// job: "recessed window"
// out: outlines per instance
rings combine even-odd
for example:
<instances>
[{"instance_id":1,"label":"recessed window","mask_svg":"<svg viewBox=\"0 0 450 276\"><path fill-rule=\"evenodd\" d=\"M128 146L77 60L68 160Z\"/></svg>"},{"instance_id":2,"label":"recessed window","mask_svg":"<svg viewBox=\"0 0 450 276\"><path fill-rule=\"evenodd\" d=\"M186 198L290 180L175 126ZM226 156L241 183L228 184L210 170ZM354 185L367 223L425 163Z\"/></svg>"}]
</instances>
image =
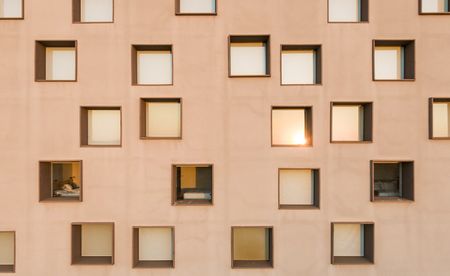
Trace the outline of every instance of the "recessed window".
<instances>
[{"instance_id":1,"label":"recessed window","mask_svg":"<svg viewBox=\"0 0 450 276\"><path fill-rule=\"evenodd\" d=\"M23 19L23 0L0 0L0 19Z\"/></svg>"},{"instance_id":2,"label":"recessed window","mask_svg":"<svg viewBox=\"0 0 450 276\"><path fill-rule=\"evenodd\" d=\"M321 84L321 45L282 45L281 60L282 71L281 69L282 78L281 85L304 85Z\"/></svg>"},{"instance_id":3,"label":"recessed window","mask_svg":"<svg viewBox=\"0 0 450 276\"><path fill-rule=\"evenodd\" d=\"M0 231L0 273L4 272L7 273L11 273L15 272L15 232L11 231Z\"/></svg>"},{"instance_id":4,"label":"recessed window","mask_svg":"<svg viewBox=\"0 0 450 276\"><path fill-rule=\"evenodd\" d=\"M72 226L72 264L114 264L114 223L74 223Z\"/></svg>"},{"instance_id":5,"label":"recessed window","mask_svg":"<svg viewBox=\"0 0 450 276\"><path fill-rule=\"evenodd\" d=\"M372 189L371 199L372 201L381 200L414 200L414 163L411 161L371 161L372 183Z\"/></svg>"},{"instance_id":6,"label":"recessed window","mask_svg":"<svg viewBox=\"0 0 450 276\"><path fill-rule=\"evenodd\" d=\"M270 76L270 37L257 35L251 36L238 36L234 35L229 37L229 77L240 77L263 76Z\"/></svg>"},{"instance_id":7,"label":"recessed window","mask_svg":"<svg viewBox=\"0 0 450 276\"><path fill-rule=\"evenodd\" d=\"M374 55L373 76L374 80L415 80L415 42L410 40L406 41L376 40L374 43Z\"/></svg>"},{"instance_id":8,"label":"recessed window","mask_svg":"<svg viewBox=\"0 0 450 276\"><path fill-rule=\"evenodd\" d=\"M141 100L141 120L140 133L141 139L181 139L182 135L182 121L181 98L145 98Z\"/></svg>"},{"instance_id":9,"label":"recessed window","mask_svg":"<svg viewBox=\"0 0 450 276\"><path fill-rule=\"evenodd\" d=\"M269 268L273 267L273 229L270 227L232 227L232 268Z\"/></svg>"},{"instance_id":10,"label":"recessed window","mask_svg":"<svg viewBox=\"0 0 450 276\"><path fill-rule=\"evenodd\" d=\"M184 165L173 165L173 204L179 205L198 204L212 204L213 166L211 165L190 165L186 164Z\"/></svg>"},{"instance_id":11,"label":"recessed window","mask_svg":"<svg viewBox=\"0 0 450 276\"><path fill-rule=\"evenodd\" d=\"M132 79L133 85L173 85L173 64L172 45L132 45Z\"/></svg>"},{"instance_id":12,"label":"recessed window","mask_svg":"<svg viewBox=\"0 0 450 276\"><path fill-rule=\"evenodd\" d=\"M53 200L58 201L81 201L82 199L81 195L82 183L82 161L41 161L39 174L40 176L40 201L49 201Z\"/></svg>"},{"instance_id":13,"label":"recessed window","mask_svg":"<svg viewBox=\"0 0 450 276\"><path fill-rule=\"evenodd\" d=\"M216 11L217 1L215 0L176 0L176 14L179 15L214 15L218 12Z\"/></svg>"},{"instance_id":14,"label":"recessed window","mask_svg":"<svg viewBox=\"0 0 450 276\"><path fill-rule=\"evenodd\" d=\"M312 146L312 107L272 107L272 146Z\"/></svg>"},{"instance_id":15,"label":"recessed window","mask_svg":"<svg viewBox=\"0 0 450 276\"><path fill-rule=\"evenodd\" d=\"M419 13L422 14L448 14L449 12L449 0L419 0Z\"/></svg>"},{"instance_id":16,"label":"recessed window","mask_svg":"<svg viewBox=\"0 0 450 276\"><path fill-rule=\"evenodd\" d=\"M336 23L343 22L351 23L354 22L368 22L368 18L369 6L368 4L369 0L328 0L328 21Z\"/></svg>"},{"instance_id":17,"label":"recessed window","mask_svg":"<svg viewBox=\"0 0 450 276\"><path fill-rule=\"evenodd\" d=\"M429 110L430 114L429 139L450 139L450 98L430 98L430 103Z\"/></svg>"},{"instance_id":18,"label":"recessed window","mask_svg":"<svg viewBox=\"0 0 450 276\"><path fill-rule=\"evenodd\" d=\"M35 64L35 74L36 81L76 81L76 70L77 72L76 63L76 41L36 41Z\"/></svg>"},{"instance_id":19,"label":"recessed window","mask_svg":"<svg viewBox=\"0 0 450 276\"><path fill-rule=\"evenodd\" d=\"M121 111L120 107L81 107L81 146L121 146Z\"/></svg>"},{"instance_id":20,"label":"recessed window","mask_svg":"<svg viewBox=\"0 0 450 276\"><path fill-rule=\"evenodd\" d=\"M140 268L170 268L174 267L174 227L133 227L133 267Z\"/></svg>"},{"instance_id":21,"label":"recessed window","mask_svg":"<svg viewBox=\"0 0 450 276\"><path fill-rule=\"evenodd\" d=\"M332 108L331 117L331 142L359 142L372 141L372 103L332 103L331 108Z\"/></svg>"},{"instance_id":22,"label":"recessed window","mask_svg":"<svg viewBox=\"0 0 450 276\"><path fill-rule=\"evenodd\" d=\"M113 0L73 0L73 22L78 23L109 23L113 22Z\"/></svg>"},{"instance_id":23,"label":"recessed window","mask_svg":"<svg viewBox=\"0 0 450 276\"><path fill-rule=\"evenodd\" d=\"M374 264L374 223L331 223L331 238L332 243L331 245L332 249L331 264Z\"/></svg>"},{"instance_id":24,"label":"recessed window","mask_svg":"<svg viewBox=\"0 0 450 276\"><path fill-rule=\"evenodd\" d=\"M300 209L319 208L320 195L319 176L319 169L279 169L279 209Z\"/></svg>"}]
</instances>

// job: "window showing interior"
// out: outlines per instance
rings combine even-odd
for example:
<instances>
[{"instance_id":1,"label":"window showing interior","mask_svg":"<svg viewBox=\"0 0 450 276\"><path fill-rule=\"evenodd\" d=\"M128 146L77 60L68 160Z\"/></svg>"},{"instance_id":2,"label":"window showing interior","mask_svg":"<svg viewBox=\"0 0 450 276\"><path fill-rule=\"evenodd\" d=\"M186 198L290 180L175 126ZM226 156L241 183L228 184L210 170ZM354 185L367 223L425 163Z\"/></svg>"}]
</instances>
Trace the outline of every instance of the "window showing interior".
<instances>
[{"instance_id":1,"label":"window showing interior","mask_svg":"<svg viewBox=\"0 0 450 276\"><path fill-rule=\"evenodd\" d=\"M0 19L23 19L23 10L24 0L0 0Z\"/></svg>"},{"instance_id":2,"label":"window showing interior","mask_svg":"<svg viewBox=\"0 0 450 276\"><path fill-rule=\"evenodd\" d=\"M132 85L173 85L173 60L172 45L132 45Z\"/></svg>"},{"instance_id":3,"label":"window showing interior","mask_svg":"<svg viewBox=\"0 0 450 276\"><path fill-rule=\"evenodd\" d=\"M374 264L374 223L346 223L348 222L338 223L331 223L331 238L332 243L331 245L332 249L331 264Z\"/></svg>"},{"instance_id":4,"label":"window showing interior","mask_svg":"<svg viewBox=\"0 0 450 276\"><path fill-rule=\"evenodd\" d=\"M281 76L282 74L281 83L283 85L306 85L321 84L321 45L281 45Z\"/></svg>"},{"instance_id":5,"label":"window showing interior","mask_svg":"<svg viewBox=\"0 0 450 276\"><path fill-rule=\"evenodd\" d=\"M331 104L331 142L368 142L372 141L372 103L338 103L336 102Z\"/></svg>"},{"instance_id":6,"label":"window showing interior","mask_svg":"<svg viewBox=\"0 0 450 276\"><path fill-rule=\"evenodd\" d=\"M450 98L430 98L430 107L429 105L430 113L430 120L429 139L450 139Z\"/></svg>"},{"instance_id":7,"label":"window showing interior","mask_svg":"<svg viewBox=\"0 0 450 276\"><path fill-rule=\"evenodd\" d=\"M73 0L73 23L113 23L113 18L114 0Z\"/></svg>"},{"instance_id":8,"label":"window showing interior","mask_svg":"<svg viewBox=\"0 0 450 276\"><path fill-rule=\"evenodd\" d=\"M53 200L64 201L81 201L82 199L81 193L82 183L82 161L41 161L40 164L40 201L49 201Z\"/></svg>"},{"instance_id":9,"label":"window showing interior","mask_svg":"<svg viewBox=\"0 0 450 276\"><path fill-rule=\"evenodd\" d=\"M449 7L449 0L419 0L419 10L420 14L450 14Z\"/></svg>"},{"instance_id":10,"label":"window showing interior","mask_svg":"<svg viewBox=\"0 0 450 276\"><path fill-rule=\"evenodd\" d=\"M412 161L371 161L372 181L372 190L373 192L371 196L372 201L381 200L414 200L414 165Z\"/></svg>"},{"instance_id":11,"label":"window showing interior","mask_svg":"<svg viewBox=\"0 0 450 276\"><path fill-rule=\"evenodd\" d=\"M72 223L72 264L114 264L114 223Z\"/></svg>"},{"instance_id":12,"label":"window showing interior","mask_svg":"<svg viewBox=\"0 0 450 276\"><path fill-rule=\"evenodd\" d=\"M373 80L415 80L415 42L410 40L405 41L387 40L374 40L374 52L373 56L374 60L373 71Z\"/></svg>"},{"instance_id":13,"label":"window showing interior","mask_svg":"<svg viewBox=\"0 0 450 276\"><path fill-rule=\"evenodd\" d=\"M121 146L121 107L81 107L81 146L111 146L116 147Z\"/></svg>"},{"instance_id":14,"label":"window showing interior","mask_svg":"<svg viewBox=\"0 0 450 276\"><path fill-rule=\"evenodd\" d=\"M217 10L217 0L176 0L176 14L179 15L216 15L217 13L216 8Z\"/></svg>"},{"instance_id":15,"label":"window showing interior","mask_svg":"<svg viewBox=\"0 0 450 276\"><path fill-rule=\"evenodd\" d=\"M312 107L272 107L272 146L312 146Z\"/></svg>"},{"instance_id":16,"label":"window showing interior","mask_svg":"<svg viewBox=\"0 0 450 276\"><path fill-rule=\"evenodd\" d=\"M273 267L273 231L272 227L232 227L232 268L269 268Z\"/></svg>"},{"instance_id":17,"label":"window showing interior","mask_svg":"<svg viewBox=\"0 0 450 276\"><path fill-rule=\"evenodd\" d=\"M77 60L76 41L36 41L35 50L35 74L36 81L76 81L77 73Z\"/></svg>"},{"instance_id":18,"label":"window showing interior","mask_svg":"<svg viewBox=\"0 0 450 276\"><path fill-rule=\"evenodd\" d=\"M11 273L15 272L15 232L13 231L0 231L0 273Z\"/></svg>"},{"instance_id":19,"label":"window showing interior","mask_svg":"<svg viewBox=\"0 0 450 276\"><path fill-rule=\"evenodd\" d=\"M245 36L233 35L229 37L229 77L266 77L270 76L270 37L266 35L259 35Z\"/></svg>"},{"instance_id":20,"label":"window showing interior","mask_svg":"<svg viewBox=\"0 0 450 276\"><path fill-rule=\"evenodd\" d=\"M174 227L133 227L133 267L140 268L174 268Z\"/></svg>"},{"instance_id":21,"label":"window showing interior","mask_svg":"<svg viewBox=\"0 0 450 276\"><path fill-rule=\"evenodd\" d=\"M182 115L181 98L145 98L141 100L141 108L140 135L141 139L181 139L182 135Z\"/></svg>"},{"instance_id":22,"label":"window showing interior","mask_svg":"<svg viewBox=\"0 0 450 276\"><path fill-rule=\"evenodd\" d=\"M349 23L364 22L368 22L369 7L368 0L328 0L328 22L337 23Z\"/></svg>"},{"instance_id":23,"label":"window showing interior","mask_svg":"<svg viewBox=\"0 0 450 276\"><path fill-rule=\"evenodd\" d=\"M212 204L213 198L213 166L208 164L207 165L195 164L186 164L182 165L173 165L173 202L171 203L178 205L185 205L194 204L204 205Z\"/></svg>"},{"instance_id":24,"label":"window showing interior","mask_svg":"<svg viewBox=\"0 0 450 276\"><path fill-rule=\"evenodd\" d=\"M288 168L286 169L279 169L279 209L302 209L319 208L320 195L319 176L319 169L294 169Z\"/></svg>"}]
</instances>

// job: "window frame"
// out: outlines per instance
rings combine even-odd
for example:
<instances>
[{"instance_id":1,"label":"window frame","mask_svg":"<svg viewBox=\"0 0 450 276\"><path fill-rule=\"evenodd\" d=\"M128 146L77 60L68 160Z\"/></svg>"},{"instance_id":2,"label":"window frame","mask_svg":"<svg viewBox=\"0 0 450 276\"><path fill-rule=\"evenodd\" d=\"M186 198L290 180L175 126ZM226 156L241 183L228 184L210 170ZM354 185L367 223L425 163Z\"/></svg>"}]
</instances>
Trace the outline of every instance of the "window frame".
<instances>
[{"instance_id":1,"label":"window frame","mask_svg":"<svg viewBox=\"0 0 450 276\"><path fill-rule=\"evenodd\" d=\"M323 85L322 79L323 81L322 59L323 61L322 52L322 44L282 44L280 48L280 85L283 86L319 86ZM315 83L309 84L304 83L302 84L283 84L283 62L282 57L284 51L289 51L291 50L313 50L315 53L315 77L316 75Z\"/></svg>"},{"instance_id":2,"label":"window frame","mask_svg":"<svg viewBox=\"0 0 450 276\"><path fill-rule=\"evenodd\" d=\"M16 272L17 256L17 244L16 239L17 241L16 235L16 231L14 230L1 230L0 233L12 233L13 237L14 247L14 253L13 251L14 257L14 264L12 265L0 265L0 274L3 273L14 273Z\"/></svg>"},{"instance_id":3,"label":"window frame","mask_svg":"<svg viewBox=\"0 0 450 276\"><path fill-rule=\"evenodd\" d=\"M331 265L371 265L375 264L375 222L354 222L340 221L338 222L331 222L331 258ZM334 226L338 224L356 224L364 226L364 256L334 256Z\"/></svg>"},{"instance_id":4,"label":"window frame","mask_svg":"<svg viewBox=\"0 0 450 276\"><path fill-rule=\"evenodd\" d=\"M313 147L313 106L294 106L278 105L276 106L271 106L270 114L270 124L271 132L270 130L271 140L271 147L287 147L302 148ZM299 144L274 144L273 139L273 110L277 109L290 109L294 110L303 109L305 112L305 138L307 138L308 143L304 144L305 145Z\"/></svg>"},{"instance_id":5,"label":"window frame","mask_svg":"<svg viewBox=\"0 0 450 276\"><path fill-rule=\"evenodd\" d=\"M415 39L373 39L372 42L372 81L377 82L414 82L416 79L416 43ZM400 79L375 79L375 53L376 47L384 47L404 47L404 59L402 64L404 72L404 77Z\"/></svg>"},{"instance_id":6,"label":"window frame","mask_svg":"<svg viewBox=\"0 0 450 276\"><path fill-rule=\"evenodd\" d=\"M21 2L22 9L21 10L22 16L20 17L0 17L0 20L24 20L25 18L25 0L20 0Z\"/></svg>"},{"instance_id":7,"label":"window frame","mask_svg":"<svg viewBox=\"0 0 450 276\"><path fill-rule=\"evenodd\" d=\"M35 82L78 82L78 40L35 40L35 66L34 64L35 70ZM66 48L74 48L75 54L75 78L72 80L51 80L47 79L46 72L46 49L50 47L51 48L59 48L57 47Z\"/></svg>"},{"instance_id":8,"label":"window frame","mask_svg":"<svg viewBox=\"0 0 450 276\"><path fill-rule=\"evenodd\" d=\"M271 42L271 37L267 33L262 35L229 35L228 38L228 78L271 78L271 50L270 46ZM231 44L234 43L254 43L252 42L259 43L266 43L266 50L265 48L266 54L265 56L266 60L266 74L260 75L232 75L231 70L232 65L231 62Z\"/></svg>"},{"instance_id":9,"label":"window frame","mask_svg":"<svg viewBox=\"0 0 450 276\"><path fill-rule=\"evenodd\" d=\"M175 226L132 226L132 255L133 259L132 266L134 268L175 268ZM139 228L166 228L171 229L172 239L172 261L157 261L139 260L139 242L140 244L139 235Z\"/></svg>"},{"instance_id":10,"label":"window frame","mask_svg":"<svg viewBox=\"0 0 450 276\"><path fill-rule=\"evenodd\" d=\"M192 13L192 12L187 13L183 12L180 11L181 1L183 0L175 0L175 15L178 16L217 16L218 12L218 0L214 0L215 2L215 12L211 13L212 12L206 13L196 12Z\"/></svg>"},{"instance_id":11,"label":"window frame","mask_svg":"<svg viewBox=\"0 0 450 276\"><path fill-rule=\"evenodd\" d=\"M369 23L370 7L370 5L369 0L360 0L360 9L361 19L358 21L330 21L330 6L329 1L331 0L327 0L327 23L330 24L354 24Z\"/></svg>"},{"instance_id":12,"label":"window frame","mask_svg":"<svg viewBox=\"0 0 450 276\"><path fill-rule=\"evenodd\" d=\"M175 97L174 98L168 97L153 97L149 98L140 98L140 139L143 140L183 140L183 99ZM180 135L177 137L151 137L146 135L147 131L147 111L146 104L149 102L171 102L180 104Z\"/></svg>"},{"instance_id":13,"label":"window frame","mask_svg":"<svg viewBox=\"0 0 450 276\"><path fill-rule=\"evenodd\" d=\"M174 48L172 44L131 44L131 60L132 86L173 86L174 84ZM170 51L171 55L171 65L172 69L171 76L171 84L142 84L138 83L138 57L137 55L139 51Z\"/></svg>"},{"instance_id":14,"label":"window frame","mask_svg":"<svg viewBox=\"0 0 450 276\"><path fill-rule=\"evenodd\" d=\"M171 169L172 178L171 191L171 206L214 206L214 164L210 163L185 163L183 164L172 164ZM211 200L204 199L190 200L177 200L177 167L211 167Z\"/></svg>"},{"instance_id":15,"label":"window frame","mask_svg":"<svg viewBox=\"0 0 450 276\"><path fill-rule=\"evenodd\" d=\"M118 148L122 147L123 141L123 131L122 106L81 106L80 109L80 147L89 147ZM88 139L88 122L89 118L88 113L89 110L120 110L120 143L116 145L90 145Z\"/></svg>"},{"instance_id":16,"label":"window frame","mask_svg":"<svg viewBox=\"0 0 450 276\"><path fill-rule=\"evenodd\" d=\"M373 102L362 102L364 101L359 102L337 101L331 101L330 104L330 131L329 142L332 144L368 144L373 143L373 133L374 133L373 129L374 125L373 106ZM333 107L336 106L358 106L358 105L363 107L364 118L363 119L363 140L359 141L349 141L333 140Z\"/></svg>"},{"instance_id":17,"label":"window frame","mask_svg":"<svg viewBox=\"0 0 450 276\"><path fill-rule=\"evenodd\" d=\"M434 132L433 128L434 118L433 112L434 108L434 103L448 103L450 107L450 98L442 97L430 97L428 103L429 101L429 108L428 106L429 111L429 115L428 126L429 131L428 136L429 140L450 140L450 128L449 131L449 135L446 137L434 137ZM447 111L450 113L450 110Z\"/></svg>"},{"instance_id":18,"label":"window frame","mask_svg":"<svg viewBox=\"0 0 450 276\"><path fill-rule=\"evenodd\" d=\"M320 168L278 168L278 210L295 210L316 209L320 209ZM281 170L310 170L313 175L314 179L313 186L313 193L312 195L314 199L312 204L281 204Z\"/></svg>"},{"instance_id":19,"label":"window frame","mask_svg":"<svg viewBox=\"0 0 450 276\"><path fill-rule=\"evenodd\" d=\"M445 12L422 12L422 1L424 0L418 0L418 15L450 15L450 8L449 6L449 11ZM448 4L450 7L450 2Z\"/></svg>"},{"instance_id":20,"label":"window frame","mask_svg":"<svg viewBox=\"0 0 450 276\"><path fill-rule=\"evenodd\" d=\"M72 23L75 24L110 24L115 22L115 0L111 0L112 2L112 20L110 21L81 21L81 1L83 0L72 0Z\"/></svg>"},{"instance_id":21,"label":"window frame","mask_svg":"<svg viewBox=\"0 0 450 276\"><path fill-rule=\"evenodd\" d=\"M232 226L231 229L231 269L249 269L253 268L262 269L270 269L274 268L274 227L272 226ZM244 261L234 260L234 229L241 229L244 228L254 228L269 229L269 261Z\"/></svg>"}]
</instances>

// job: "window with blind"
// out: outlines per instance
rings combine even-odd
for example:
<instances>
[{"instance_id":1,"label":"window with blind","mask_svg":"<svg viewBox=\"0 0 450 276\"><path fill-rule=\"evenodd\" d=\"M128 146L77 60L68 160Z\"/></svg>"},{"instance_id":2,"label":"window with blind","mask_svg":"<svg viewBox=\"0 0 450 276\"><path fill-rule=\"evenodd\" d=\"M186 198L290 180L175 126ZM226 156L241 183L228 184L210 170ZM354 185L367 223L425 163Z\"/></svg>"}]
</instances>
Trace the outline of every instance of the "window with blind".
<instances>
[{"instance_id":1,"label":"window with blind","mask_svg":"<svg viewBox=\"0 0 450 276\"><path fill-rule=\"evenodd\" d=\"M36 41L35 52L35 77L36 81L76 81L77 75L77 58L76 41Z\"/></svg>"},{"instance_id":2,"label":"window with blind","mask_svg":"<svg viewBox=\"0 0 450 276\"><path fill-rule=\"evenodd\" d=\"M331 142L368 142L372 141L372 103L335 102L331 104Z\"/></svg>"},{"instance_id":3,"label":"window with blind","mask_svg":"<svg viewBox=\"0 0 450 276\"><path fill-rule=\"evenodd\" d=\"M174 267L174 227L133 227L133 267L142 268L170 268Z\"/></svg>"},{"instance_id":4,"label":"window with blind","mask_svg":"<svg viewBox=\"0 0 450 276\"><path fill-rule=\"evenodd\" d=\"M331 224L331 242L332 240L331 261L332 264L374 264L374 223L335 222Z\"/></svg>"},{"instance_id":5,"label":"window with blind","mask_svg":"<svg viewBox=\"0 0 450 276\"><path fill-rule=\"evenodd\" d=\"M369 0L328 0L328 22L333 23L347 23L368 22L369 4Z\"/></svg>"},{"instance_id":6,"label":"window with blind","mask_svg":"<svg viewBox=\"0 0 450 276\"><path fill-rule=\"evenodd\" d=\"M72 264L114 264L114 223L72 223Z\"/></svg>"},{"instance_id":7,"label":"window with blind","mask_svg":"<svg viewBox=\"0 0 450 276\"><path fill-rule=\"evenodd\" d=\"M24 0L0 0L0 18L3 19L23 19Z\"/></svg>"},{"instance_id":8,"label":"window with blind","mask_svg":"<svg viewBox=\"0 0 450 276\"><path fill-rule=\"evenodd\" d=\"M375 39L373 47L373 80L415 80L415 45L414 41L376 40Z\"/></svg>"},{"instance_id":9,"label":"window with blind","mask_svg":"<svg viewBox=\"0 0 450 276\"><path fill-rule=\"evenodd\" d=\"M319 184L319 169L301 169L287 168L285 169L279 169L279 209L302 209L319 208L320 195Z\"/></svg>"},{"instance_id":10,"label":"window with blind","mask_svg":"<svg viewBox=\"0 0 450 276\"><path fill-rule=\"evenodd\" d=\"M281 85L304 85L321 84L321 45L282 45L281 50L281 72L282 76L281 81Z\"/></svg>"},{"instance_id":11,"label":"window with blind","mask_svg":"<svg viewBox=\"0 0 450 276\"><path fill-rule=\"evenodd\" d=\"M73 0L73 22L78 23L113 23L113 18L114 0Z\"/></svg>"},{"instance_id":12,"label":"window with blind","mask_svg":"<svg viewBox=\"0 0 450 276\"><path fill-rule=\"evenodd\" d=\"M121 107L81 107L81 146L121 146Z\"/></svg>"},{"instance_id":13,"label":"window with blind","mask_svg":"<svg viewBox=\"0 0 450 276\"><path fill-rule=\"evenodd\" d=\"M273 231L272 227L232 227L232 268L269 268L273 267Z\"/></svg>"},{"instance_id":14,"label":"window with blind","mask_svg":"<svg viewBox=\"0 0 450 276\"><path fill-rule=\"evenodd\" d=\"M312 107L272 107L272 146L312 146Z\"/></svg>"},{"instance_id":15,"label":"window with blind","mask_svg":"<svg viewBox=\"0 0 450 276\"><path fill-rule=\"evenodd\" d=\"M0 231L0 273L4 272L5 273L11 273L15 272L15 232L13 231Z\"/></svg>"},{"instance_id":16,"label":"window with blind","mask_svg":"<svg viewBox=\"0 0 450 276\"><path fill-rule=\"evenodd\" d=\"M269 36L253 35L255 36L239 36L233 35L229 37L229 77L235 77L270 76L270 40Z\"/></svg>"},{"instance_id":17,"label":"window with blind","mask_svg":"<svg viewBox=\"0 0 450 276\"><path fill-rule=\"evenodd\" d=\"M217 13L216 8L217 10L217 0L176 0L176 14L179 15L216 15Z\"/></svg>"},{"instance_id":18,"label":"window with blind","mask_svg":"<svg viewBox=\"0 0 450 276\"><path fill-rule=\"evenodd\" d=\"M441 139L450 139L450 98L429 98L429 138L437 140Z\"/></svg>"},{"instance_id":19,"label":"window with blind","mask_svg":"<svg viewBox=\"0 0 450 276\"><path fill-rule=\"evenodd\" d=\"M182 115L181 98L143 98L141 101L141 120L140 133L141 139L181 139L182 135Z\"/></svg>"},{"instance_id":20,"label":"window with blind","mask_svg":"<svg viewBox=\"0 0 450 276\"><path fill-rule=\"evenodd\" d=\"M172 45L132 45L132 62L133 66L132 75L132 81L133 85L173 85L173 62Z\"/></svg>"},{"instance_id":21,"label":"window with blind","mask_svg":"<svg viewBox=\"0 0 450 276\"><path fill-rule=\"evenodd\" d=\"M450 14L449 5L449 0L419 0L419 13L422 14Z\"/></svg>"}]
</instances>

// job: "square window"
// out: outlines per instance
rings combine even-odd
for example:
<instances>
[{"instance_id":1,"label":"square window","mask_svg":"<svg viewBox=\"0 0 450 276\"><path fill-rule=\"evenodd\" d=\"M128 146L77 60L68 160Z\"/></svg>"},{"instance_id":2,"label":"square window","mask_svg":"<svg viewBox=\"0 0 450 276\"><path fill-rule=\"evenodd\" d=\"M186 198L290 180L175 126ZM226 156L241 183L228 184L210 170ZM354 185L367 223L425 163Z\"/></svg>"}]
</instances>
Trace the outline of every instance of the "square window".
<instances>
[{"instance_id":1,"label":"square window","mask_svg":"<svg viewBox=\"0 0 450 276\"><path fill-rule=\"evenodd\" d=\"M114 264L114 223L74 223L72 226L72 264Z\"/></svg>"},{"instance_id":2,"label":"square window","mask_svg":"<svg viewBox=\"0 0 450 276\"><path fill-rule=\"evenodd\" d=\"M419 13L422 14L448 14L449 12L449 0L419 0Z\"/></svg>"},{"instance_id":3,"label":"square window","mask_svg":"<svg viewBox=\"0 0 450 276\"><path fill-rule=\"evenodd\" d=\"M173 85L173 62L172 45L132 45L132 62L133 66L132 75L132 79L133 85Z\"/></svg>"},{"instance_id":4,"label":"square window","mask_svg":"<svg viewBox=\"0 0 450 276\"><path fill-rule=\"evenodd\" d=\"M213 192L212 188L213 182L213 165L197 165L185 164L183 165L173 165L173 197L172 204L179 205L207 205L212 204L213 196Z\"/></svg>"},{"instance_id":5,"label":"square window","mask_svg":"<svg viewBox=\"0 0 450 276\"><path fill-rule=\"evenodd\" d=\"M429 105L430 113L429 138L432 139L450 139L450 98L430 98L430 107Z\"/></svg>"},{"instance_id":6,"label":"square window","mask_svg":"<svg viewBox=\"0 0 450 276\"><path fill-rule=\"evenodd\" d=\"M11 273L15 272L15 232L11 231L0 231L0 273L4 272L7 273Z\"/></svg>"},{"instance_id":7,"label":"square window","mask_svg":"<svg viewBox=\"0 0 450 276\"><path fill-rule=\"evenodd\" d=\"M82 201L82 161L41 161L39 175L40 173L40 201Z\"/></svg>"},{"instance_id":8,"label":"square window","mask_svg":"<svg viewBox=\"0 0 450 276\"><path fill-rule=\"evenodd\" d=\"M0 0L0 18L3 19L23 19L23 0Z\"/></svg>"},{"instance_id":9,"label":"square window","mask_svg":"<svg viewBox=\"0 0 450 276\"><path fill-rule=\"evenodd\" d=\"M176 14L179 15L215 15L217 14L216 7L217 5L216 0L176 0Z\"/></svg>"},{"instance_id":10,"label":"square window","mask_svg":"<svg viewBox=\"0 0 450 276\"><path fill-rule=\"evenodd\" d=\"M375 40L373 48L374 53L373 56L373 80L414 80L415 76L415 45L414 41L401 41L379 40Z\"/></svg>"},{"instance_id":11,"label":"square window","mask_svg":"<svg viewBox=\"0 0 450 276\"><path fill-rule=\"evenodd\" d=\"M270 37L257 35L253 36L236 36L234 35L229 37L229 77L245 77L258 76L266 77L270 76Z\"/></svg>"},{"instance_id":12,"label":"square window","mask_svg":"<svg viewBox=\"0 0 450 276\"><path fill-rule=\"evenodd\" d=\"M121 107L81 107L81 146L121 146Z\"/></svg>"},{"instance_id":13,"label":"square window","mask_svg":"<svg viewBox=\"0 0 450 276\"><path fill-rule=\"evenodd\" d=\"M145 98L141 100L141 111L140 133L141 139L181 139L182 135L182 117L181 98Z\"/></svg>"},{"instance_id":14,"label":"square window","mask_svg":"<svg viewBox=\"0 0 450 276\"><path fill-rule=\"evenodd\" d=\"M371 199L372 201L383 200L414 200L414 163L411 161L371 161L372 183L372 189Z\"/></svg>"},{"instance_id":15,"label":"square window","mask_svg":"<svg viewBox=\"0 0 450 276\"><path fill-rule=\"evenodd\" d=\"M374 223L346 223L348 222L338 223L331 223L331 238L332 243L331 245L332 249L331 264L374 264Z\"/></svg>"},{"instance_id":16,"label":"square window","mask_svg":"<svg viewBox=\"0 0 450 276\"><path fill-rule=\"evenodd\" d=\"M272 107L272 146L312 146L312 107Z\"/></svg>"},{"instance_id":17,"label":"square window","mask_svg":"<svg viewBox=\"0 0 450 276\"><path fill-rule=\"evenodd\" d=\"M114 5L113 0L73 0L73 23L113 23L113 13Z\"/></svg>"},{"instance_id":18,"label":"square window","mask_svg":"<svg viewBox=\"0 0 450 276\"><path fill-rule=\"evenodd\" d=\"M281 72L282 76L282 85L298 85L321 84L321 45L282 45L281 60L281 64L282 68Z\"/></svg>"},{"instance_id":19,"label":"square window","mask_svg":"<svg viewBox=\"0 0 450 276\"><path fill-rule=\"evenodd\" d=\"M320 195L319 184L319 169L279 169L279 209L306 209L319 208Z\"/></svg>"},{"instance_id":20,"label":"square window","mask_svg":"<svg viewBox=\"0 0 450 276\"><path fill-rule=\"evenodd\" d=\"M372 103L332 103L331 106L332 109L331 114L331 142L363 142L372 141Z\"/></svg>"},{"instance_id":21,"label":"square window","mask_svg":"<svg viewBox=\"0 0 450 276\"><path fill-rule=\"evenodd\" d=\"M369 0L328 0L328 21L333 23L342 22L346 23L357 22L368 22L368 16L369 6L368 4Z\"/></svg>"},{"instance_id":22,"label":"square window","mask_svg":"<svg viewBox=\"0 0 450 276\"><path fill-rule=\"evenodd\" d=\"M272 227L232 227L232 268L273 268L273 231Z\"/></svg>"},{"instance_id":23,"label":"square window","mask_svg":"<svg viewBox=\"0 0 450 276\"><path fill-rule=\"evenodd\" d=\"M144 268L174 268L174 227L133 227L133 267Z\"/></svg>"},{"instance_id":24,"label":"square window","mask_svg":"<svg viewBox=\"0 0 450 276\"><path fill-rule=\"evenodd\" d=\"M77 58L76 41L36 41L36 60L35 67L36 81L76 81L77 75Z\"/></svg>"}]
</instances>

